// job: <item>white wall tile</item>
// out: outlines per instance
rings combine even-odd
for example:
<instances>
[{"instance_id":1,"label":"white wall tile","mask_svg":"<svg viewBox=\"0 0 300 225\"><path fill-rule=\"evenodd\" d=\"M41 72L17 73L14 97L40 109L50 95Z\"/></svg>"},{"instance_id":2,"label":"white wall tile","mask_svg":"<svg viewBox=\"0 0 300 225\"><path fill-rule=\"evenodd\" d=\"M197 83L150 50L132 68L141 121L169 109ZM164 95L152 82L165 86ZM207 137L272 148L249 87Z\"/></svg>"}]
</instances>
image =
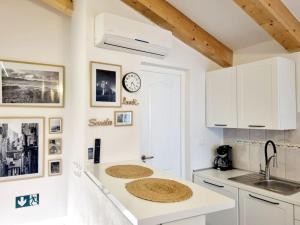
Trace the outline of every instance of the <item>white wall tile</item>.
<instances>
[{"instance_id":1,"label":"white wall tile","mask_svg":"<svg viewBox=\"0 0 300 225\"><path fill-rule=\"evenodd\" d=\"M250 132L249 134L249 129L236 129L236 138L240 140L249 140L249 136Z\"/></svg>"},{"instance_id":2,"label":"white wall tile","mask_svg":"<svg viewBox=\"0 0 300 225\"><path fill-rule=\"evenodd\" d=\"M300 149L296 148L287 148L286 151L286 178L289 179L297 181L300 181Z\"/></svg>"},{"instance_id":3,"label":"white wall tile","mask_svg":"<svg viewBox=\"0 0 300 225\"><path fill-rule=\"evenodd\" d=\"M249 152L249 144L242 144L238 143L234 146L232 154L233 160L233 167L236 168L240 169L249 170L250 169Z\"/></svg>"},{"instance_id":4,"label":"white wall tile","mask_svg":"<svg viewBox=\"0 0 300 225\"><path fill-rule=\"evenodd\" d=\"M250 144L249 147L249 166L251 171L258 172L260 171L260 164L262 163L262 159L263 153L262 155L263 150L262 145L258 144Z\"/></svg>"},{"instance_id":5,"label":"white wall tile","mask_svg":"<svg viewBox=\"0 0 300 225\"><path fill-rule=\"evenodd\" d=\"M273 164L273 161L271 162L270 167L271 175L274 176L282 178L285 178L286 176L286 152L287 148L285 148L279 147L281 148L277 148L277 166ZM269 158L271 155L273 154L269 154ZM275 167L272 166L274 165Z\"/></svg>"},{"instance_id":6,"label":"white wall tile","mask_svg":"<svg viewBox=\"0 0 300 225\"><path fill-rule=\"evenodd\" d=\"M300 113L297 113L297 129L295 130L290 130L284 131L284 138L285 143L296 144L300 144Z\"/></svg>"},{"instance_id":7,"label":"white wall tile","mask_svg":"<svg viewBox=\"0 0 300 225\"><path fill-rule=\"evenodd\" d=\"M265 140L272 140L276 143L283 143L284 141L284 131L276 130L266 130L265 136Z\"/></svg>"},{"instance_id":8,"label":"white wall tile","mask_svg":"<svg viewBox=\"0 0 300 225\"><path fill-rule=\"evenodd\" d=\"M265 140L266 135L266 131L264 130L257 130L253 129L255 130L249 130L249 139L252 140L258 140L260 141Z\"/></svg>"},{"instance_id":9,"label":"white wall tile","mask_svg":"<svg viewBox=\"0 0 300 225\"><path fill-rule=\"evenodd\" d=\"M232 146L234 143L236 139L236 129L226 128L227 129L223 129L223 132L224 144L227 144Z\"/></svg>"}]
</instances>

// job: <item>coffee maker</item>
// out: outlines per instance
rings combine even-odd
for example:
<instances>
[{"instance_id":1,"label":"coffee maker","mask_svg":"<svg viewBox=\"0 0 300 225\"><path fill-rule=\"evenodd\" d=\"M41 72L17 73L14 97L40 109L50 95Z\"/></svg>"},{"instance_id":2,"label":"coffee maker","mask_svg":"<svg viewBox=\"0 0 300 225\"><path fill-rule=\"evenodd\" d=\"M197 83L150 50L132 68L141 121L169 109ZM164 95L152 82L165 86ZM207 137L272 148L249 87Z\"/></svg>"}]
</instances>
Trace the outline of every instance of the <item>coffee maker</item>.
<instances>
[{"instance_id":1,"label":"coffee maker","mask_svg":"<svg viewBox=\"0 0 300 225\"><path fill-rule=\"evenodd\" d=\"M216 150L216 154L217 153L216 157L214 161L214 168L222 171L231 170L232 168L232 147L228 145L221 145L223 146L219 146Z\"/></svg>"}]
</instances>

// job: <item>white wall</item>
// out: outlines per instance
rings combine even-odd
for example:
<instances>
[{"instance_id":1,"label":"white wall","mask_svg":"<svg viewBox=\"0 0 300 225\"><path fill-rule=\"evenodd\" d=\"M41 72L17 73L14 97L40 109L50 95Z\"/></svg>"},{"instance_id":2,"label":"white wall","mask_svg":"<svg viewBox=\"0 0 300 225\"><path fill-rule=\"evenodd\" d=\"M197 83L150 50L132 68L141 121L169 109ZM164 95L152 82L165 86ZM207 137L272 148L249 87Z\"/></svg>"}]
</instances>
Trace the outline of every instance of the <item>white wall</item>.
<instances>
[{"instance_id":1,"label":"white wall","mask_svg":"<svg viewBox=\"0 0 300 225\"><path fill-rule=\"evenodd\" d=\"M211 62L194 50L174 38L174 46L171 51L169 56L162 60L145 57L114 51L101 49L94 47L94 17L98 14L104 12L108 12L112 13L147 23L152 23L129 7L117 0L89 0L87 3L87 61L96 61L122 65L123 70L123 74L133 71L139 73L140 71L142 62L152 63L169 67L175 67L185 69L189 77L189 94L186 99L189 103L189 119L190 123L188 123L190 158L187 160L191 162L191 169L211 166L211 162L210 158L212 145L220 142L220 135L222 135L220 130L209 130L205 128L205 72ZM121 110L133 110L136 123L133 127L121 128L110 127L100 128L87 128L87 142L88 146L93 146L94 137L101 137L103 141L102 150L102 157L103 162L131 159L135 159L140 157L139 150L140 145L139 140L139 130L142 126L139 120L139 108L135 106L123 106ZM88 118L98 118L100 119L113 118L113 110L109 108L89 108L87 114ZM123 96L139 99L139 94L129 94L123 90ZM192 170L188 170L189 174ZM89 102L87 98L86 102Z\"/></svg>"},{"instance_id":2,"label":"white wall","mask_svg":"<svg viewBox=\"0 0 300 225\"><path fill-rule=\"evenodd\" d=\"M140 146L140 129L143 125L139 119L139 107L135 106L123 106L122 110L130 109L134 111L134 126L125 128L107 127L87 127L88 119L92 118L103 119L109 118L113 119L114 108L89 108L89 61L96 61L122 65L123 74L131 71L139 73L141 69L141 63L150 63L168 67L183 69L187 71L188 81L187 109L188 113L187 124L187 140L188 144L187 161L189 164L187 172L190 177L191 170L201 168L210 167L212 163L212 147L216 144L222 143L222 129L207 129L205 126L205 71L210 67L215 65L205 57L176 39L174 37L174 46L171 51L169 56L163 60L155 59L114 51L101 49L94 47L94 17L98 14L104 12L108 12L147 23L152 23L118 0L95 0L79 1L75 1L75 13L72 19L72 38L71 42L72 48L72 104L76 104L72 116L72 121L76 121L76 127L77 137L73 136L72 161L70 174L69 197L69 211L72 224L95 224L91 221L97 221L96 217L88 219L88 213L96 203L91 201L89 205L83 205L86 210L82 211L77 206L78 202L86 203L86 195L82 194L88 188L84 182L85 176L82 172L87 156L87 147L94 147L94 139L98 137L102 139L102 162L107 162L131 159L138 159L140 156L139 150ZM123 96L139 99L139 94L129 94L123 90Z\"/></svg>"},{"instance_id":3,"label":"white wall","mask_svg":"<svg viewBox=\"0 0 300 225\"><path fill-rule=\"evenodd\" d=\"M40 4L37 0L33 1L29 0L24 1L16 0L1 0L0 15L0 25L1 29L0 42L0 58L7 59L13 59L25 61L30 61L54 64L67 65L67 61L69 52L68 42L69 36L69 19L59 14ZM67 162L63 161L63 176L48 177L48 161L51 157L47 157L47 145L45 142L45 163L44 167L45 173L45 177L31 180L16 181L0 183L0 225L9 225L30 222L47 219L53 217L66 216L67 185L66 174ZM62 109L36 108L0 108L0 116L42 116L46 118L56 116L67 116L70 101L69 84L69 75L68 71L69 67L66 67L66 107ZM40 205L35 207L20 209L15 209L15 197L19 195L29 194L32 193L40 193ZM68 141L65 135L69 132L69 128L65 124L63 138L63 155L65 159L69 149L67 145ZM48 133L48 124L46 119L45 136L46 143L49 137Z\"/></svg>"},{"instance_id":4,"label":"white wall","mask_svg":"<svg viewBox=\"0 0 300 225\"><path fill-rule=\"evenodd\" d=\"M37 0L1 0L0 17L1 32L0 39L0 58L66 65L66 103L65 108L59 109L35 108L0 108L0 116L43 116L47 118L51 116L64 116L63 151L63 176L48 177L47 162L49 158L45 153L45 177L38 179L0 183L0 213L1 225L7 225L31 222L66 215L67 201L69 205L69 212L73 221L86 225L88 221L84 220L87 210L80 211L79 201L88 196L82 194L87 189L82 172L86 156L87 147L93 146L93 142L96 137L101 137L103 141L102 150L104 162L139 158L139 131L141 124L139 120L139 107L130 106L121 108L134 110L135 126L126 128L88 128L87 123L89 118L95 117L99 119L113 118L113 109L97 108L93 109L89 108L89 60L123 65L123 73L131 71L139 73L142 62L152 63L169 67L176 67L187 71L189 93L187 97L188 107L187 145L188 149L187 156L190 163L188 170L190 176L191 170L211 166L212 145L222 143L222 130L218 129L210 130L205 128L205 72L213 63L197 52L174 38L174 48L166 59L160 60L107 50L100 49L93 47L93 30L94 16L102 12L109 12L148 23L149 21L118 0L97 0L75 1L75 13L71 20L59 13L45 6ZM15 196L39 192L41 200L40 206L36 207L16 210L14 206ZM125 96L139 98L139 94L131 95L126 92ZM48 138L48 123L46 123L46 141Z\"/></svg>"}]
</instances>

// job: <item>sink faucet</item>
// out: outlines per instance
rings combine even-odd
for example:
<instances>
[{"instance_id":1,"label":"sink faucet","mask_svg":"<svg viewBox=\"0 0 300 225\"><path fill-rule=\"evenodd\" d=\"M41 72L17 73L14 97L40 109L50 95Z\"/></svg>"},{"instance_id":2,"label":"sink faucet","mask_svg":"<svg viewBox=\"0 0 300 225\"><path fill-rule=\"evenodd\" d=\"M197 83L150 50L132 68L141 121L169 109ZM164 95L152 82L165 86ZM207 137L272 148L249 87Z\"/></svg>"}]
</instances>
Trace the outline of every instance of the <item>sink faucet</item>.
<instances>
[{"instance_id":1,"label":"sink faucet","mask_svg":"<svg viewBox=\"0 0 300 225\"><path fill-rule=\"evenodd\" d=\"M276 146L274 142L270 140L268 140L265 144L265 172L264 170L265 174L265 180L270 180L270 165L272 158L273 160L273 166L277 165L277 153ZM270 144L272 145L274 154L272 156L268 157L268 145Z\"/></svg>"}]
</instances>

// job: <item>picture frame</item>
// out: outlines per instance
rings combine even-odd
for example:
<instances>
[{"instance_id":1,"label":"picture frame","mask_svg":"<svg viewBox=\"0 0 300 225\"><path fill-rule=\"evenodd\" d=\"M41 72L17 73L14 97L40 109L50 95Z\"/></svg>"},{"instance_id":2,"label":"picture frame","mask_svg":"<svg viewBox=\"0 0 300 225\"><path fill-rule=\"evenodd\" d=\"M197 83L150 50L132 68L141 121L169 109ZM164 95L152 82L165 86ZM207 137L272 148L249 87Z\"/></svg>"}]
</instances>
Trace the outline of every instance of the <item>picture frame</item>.
<instances>
[{"instance_id":1,"label":"picture frame","mask_svg":"<svg viewBox=\"0 0 300 225\"><path fill-rule=\"evenodd\" d=\"M99 62L91 61L90 64L90 107L121 107L122 90L121 85L122 80L121 76L122 72L122 66L120 65L111 64Z\"/></svg>"},{"instance_id":2,"label":"picture frame","mask_svg":"<svg viewBox=\"0 0 300 225\"><path fill-rule=\"evenodd\" d=\"M49 123L49 134L59 134L63 132L63 118L61 117L50 117L49 120L48 125Z\"/></svg>"},{"instance_id":3,"label":"picture frame","mask_svg":"<svg viewBox=\"0 0 300 225\"><path fill-rule=\"evenodd\" d=\"M24 179L29 179L43 177L44 175L44 151L45 129L45 117L0 117L0 182L12 181Z\"/></svg>"},{"instance_id":4,"label":"picture frame","mask_svg":"<svg viewBox=\"0 0 300 225\"><path fill-rule=\"evenodd\" d=\"M58 176L62 174L62 160L60 159L52 159L54 160L49 160L48 163L48 175L51 176Z\"/></svg>"},{"instance_id":5,"label":"picture frame","mask_svg":"<svg viewBox=\"0 0 300 225\"><path fill-rule=\"evenodd\" d=\"M39 107L60 108L64 107L64 95L65 67L62 65L49 64L23 61L0 59L0 106L17 107Z\"/></svg>"},{"instance_id":6,"label":"picture frame","mask_svg":"<svg viewBox=\"0 0 300 225\"><path fill-rule=\"evenodd\" d=\"M61 155L62 153L62 138L49 138L48 141L48 155Z\"/></svg>"},{"instance_id":7,"label":"picture frame","mask_svg":"<svg viewBox=\"0 0 300 225\"><path fill-rule=\"evenodd\" d=\"M133 124L133 111L115 111L114 114L114 125L117 126L132 126Z\"/></svg>"}]
</instances>

